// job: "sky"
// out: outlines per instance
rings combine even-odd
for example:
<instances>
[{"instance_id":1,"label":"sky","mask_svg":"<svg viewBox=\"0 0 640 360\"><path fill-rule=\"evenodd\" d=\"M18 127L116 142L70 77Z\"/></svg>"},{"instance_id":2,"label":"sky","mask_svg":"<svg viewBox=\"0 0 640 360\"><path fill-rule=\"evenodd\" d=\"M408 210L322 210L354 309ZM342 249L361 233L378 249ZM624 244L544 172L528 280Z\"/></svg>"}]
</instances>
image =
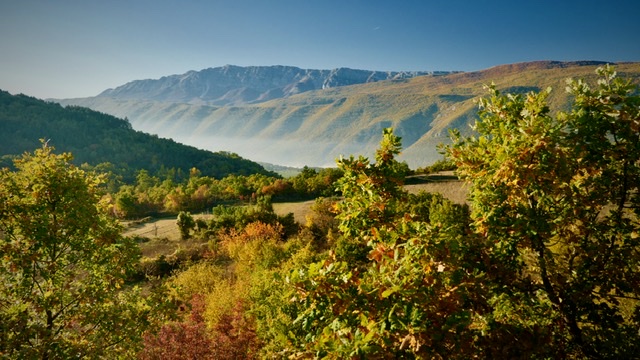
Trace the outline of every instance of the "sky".
<instances>
[{"instance_id":1,"label":"sky","mask_svg":"<svg viewBox=\"0 0 640 360\"><path fill-rule=\"evenodd\" d=\"M289 65L307 69L332 69L340 67L369 70L398 71L476 71L502 64L541 60L597 60L615 62L640 60L640 0L387 0L107 0L0 0L0 88L13 94L21 93L40 98L69 98L94 96L105 90L139 79L149 79L229 64L243 66Z\"/></svg>"}]
</instances>

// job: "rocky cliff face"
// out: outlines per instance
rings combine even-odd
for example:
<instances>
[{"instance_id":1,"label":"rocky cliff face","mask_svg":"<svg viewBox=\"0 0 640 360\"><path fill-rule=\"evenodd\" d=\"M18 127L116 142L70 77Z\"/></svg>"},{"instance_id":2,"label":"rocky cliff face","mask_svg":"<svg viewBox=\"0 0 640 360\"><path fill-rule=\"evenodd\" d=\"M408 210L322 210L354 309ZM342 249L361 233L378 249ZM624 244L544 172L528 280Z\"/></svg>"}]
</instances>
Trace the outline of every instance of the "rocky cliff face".
<instances>
[{"instance_id":1,"label":"rocky cliff face","mask_svg":"<svg viewBox=\"0 0 640 360\"><path fill-rule=\"evenodd\" d=\"M311 70L288 66L260 66L244 67L227 65L222 67L210 68L199 71L190 71L184 74L167 76L159 79L136 80L115 88L104 91L97 97L106 97L123 100L147 100L210 105L218 106L252 104L290 96L308 91L387 80L404 79L422 75L441 75L447 72L401 72L393 71L385 72L340 68L332 70Z\"/></svg>"}]
</instances>

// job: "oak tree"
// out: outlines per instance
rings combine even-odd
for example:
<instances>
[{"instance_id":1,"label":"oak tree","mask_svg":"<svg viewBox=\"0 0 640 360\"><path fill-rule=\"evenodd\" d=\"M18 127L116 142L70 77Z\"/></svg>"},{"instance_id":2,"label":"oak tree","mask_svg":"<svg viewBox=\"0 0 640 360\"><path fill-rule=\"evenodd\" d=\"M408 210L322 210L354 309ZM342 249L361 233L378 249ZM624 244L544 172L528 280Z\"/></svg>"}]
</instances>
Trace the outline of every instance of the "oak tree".
<instances>
[{"instance_id":1,"label":"oak tree","mask_svg":"<svg viewBox=\"0 0 640 360\"><path fill-rule=\"evenodd\" d=\"M473 355L475 330L471 328L472 312L468 302L482 293L475 283L477 261L471 261L479 254L473 242L464 239L466 214L463 207L452 204L440 196L428 194L410 195L402 187L407 169L394 158L400 152L400 138L386 128L374 164L365 157L342 159L338 164L345 174L338 184L346 199L337 205L337 218L342 237L324 260L289 273L288 280L297 292L292 301L300 309L289 333L288 347L282 352L301 357L343 358L468 358Z\"/></svg>"},{"instance_id":2,"label":"oak tree","mask_svg":"<svg viewBox=\"0 0 640 360\"><path fill-rule=\"evenodd\" d=\"M38 358L42 359L89 358L131 356L136 349L144 331L153 321L153 312L161 308L150 305L151 297L143 298L137 289L126 289L125 282L139 257L139 250L133 241L122 236L120 226L108 213L105 203L101 202L101 176L86 172L72 165L70 154L55 154L52 147L45 144L33 153L27 153L15 161L15 172L4 168L0 174L0 354L12 358Z\"/></svg>"},{"instance_id":3,"label":"oak tree","mask_svg":"<svg viewBox=\"0 0 640 360\"><path fill-rule=\"evenodd\" d=\"M546 344L534 350L539 356L591 358L630 358L638 355L640 340L640 267L640 97L636 86L617 77L614 69L608 66L596 70L600 78L594 87L581 80L569 80L567 89L576 98L570 112L553 114L545 102L550 90L522 95L501 94L490 86L490 97L480 101L480 118L476 123L477 136L463 138L454 133L454 142L446 151L457 166L459 175L471 182L473 229L485 242L493 264L487 276L493 292L490 302L494 310L484 318L485 330L489 333L498 328L517 330Z\"/></svg>"}]
</instances>

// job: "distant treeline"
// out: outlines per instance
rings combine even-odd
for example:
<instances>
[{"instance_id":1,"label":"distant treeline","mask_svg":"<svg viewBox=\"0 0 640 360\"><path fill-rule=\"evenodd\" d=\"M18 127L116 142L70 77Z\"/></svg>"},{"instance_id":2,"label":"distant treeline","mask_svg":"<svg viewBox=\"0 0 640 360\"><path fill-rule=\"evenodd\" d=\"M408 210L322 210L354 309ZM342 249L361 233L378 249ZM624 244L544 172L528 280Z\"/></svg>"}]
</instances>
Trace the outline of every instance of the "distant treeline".
<instances>
[{"instance_id":1,"label":"distant treeline","mask_svg":"<svg viewBox=\"0 0 640 360\"><path fill-rule=\"evenodd\" d=\"M182 211L199 212L211 211L215 207L221 205L256 203L267 200L284 201L306 200L322 197L330 197L338 195L335 183L343 176L343 172L336 168L330 168L318 170L306 167L297 175L286 179L258 174L253 174L248 176L230 175L221 179L204 176L194 167L190 173L188 179L180 183L150 175L146 170L140 170L133 184L123 184L110 175L107 189L109 203L113 205L113 215L122 218L140 218L165 214L176 214Z\"/></svg>"}]
</instances>

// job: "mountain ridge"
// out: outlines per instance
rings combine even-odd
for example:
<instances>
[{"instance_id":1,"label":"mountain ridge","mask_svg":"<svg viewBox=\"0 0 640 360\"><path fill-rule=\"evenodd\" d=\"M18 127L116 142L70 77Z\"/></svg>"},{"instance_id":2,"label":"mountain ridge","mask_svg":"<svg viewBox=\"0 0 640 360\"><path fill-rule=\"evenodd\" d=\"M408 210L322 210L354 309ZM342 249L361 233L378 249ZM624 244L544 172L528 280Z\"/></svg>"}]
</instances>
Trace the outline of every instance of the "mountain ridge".
<instances>
[{"instance_id":1,"label":"mountain ridge","mask_svg":"<svg viewBox=\"0 0 640 360\"><path fill-rule=\"evenodd\" d=\"M97 97L106 97L130 100L135 99L211 105L219 106L258 103L278 98L284 98L308 91L387 80L398 80L418 76L447 74L452 72L408 71L379 71L338 68L328 70L304 69L292 66L277 65L269 66L244 66L226 65L221 67L209 68L198 71L189 71L183 74L170 75L155 79L134 80L118 87L101 92Z\"/></svg>"},{"instance_id":2,"label":"mountain ridge","mask_svg":"<svg viewBox=\"0 0 640 360\"><path fill-rule=\"evenodd\" d=\"M289 166L334 166L336 158L353 154L373 155L383 128L392 127L403 139L404 152L400 157L413 168L428 165L441 158L436 148L439 143L447 142L448 129L455 128L468 133L477 116L476 98L487 95L485 86L493 82L500 91L518 93L537 91L551 87L555 89L548 99L553 111L567 109L570 99L564 91L566 78L595 78L595 68L608 62L590 61L572 62L538 61L532 62L500 65L480 71L415 77L312 90L255 103L218 105L123 99L106 96L62 101L62 103L84 106L129 119L135 128L206 149L231 151L257 161ZM640 81L640 63L621 63L616 66L617 72L636 82Z\"/></svg>"}]
</instances>

